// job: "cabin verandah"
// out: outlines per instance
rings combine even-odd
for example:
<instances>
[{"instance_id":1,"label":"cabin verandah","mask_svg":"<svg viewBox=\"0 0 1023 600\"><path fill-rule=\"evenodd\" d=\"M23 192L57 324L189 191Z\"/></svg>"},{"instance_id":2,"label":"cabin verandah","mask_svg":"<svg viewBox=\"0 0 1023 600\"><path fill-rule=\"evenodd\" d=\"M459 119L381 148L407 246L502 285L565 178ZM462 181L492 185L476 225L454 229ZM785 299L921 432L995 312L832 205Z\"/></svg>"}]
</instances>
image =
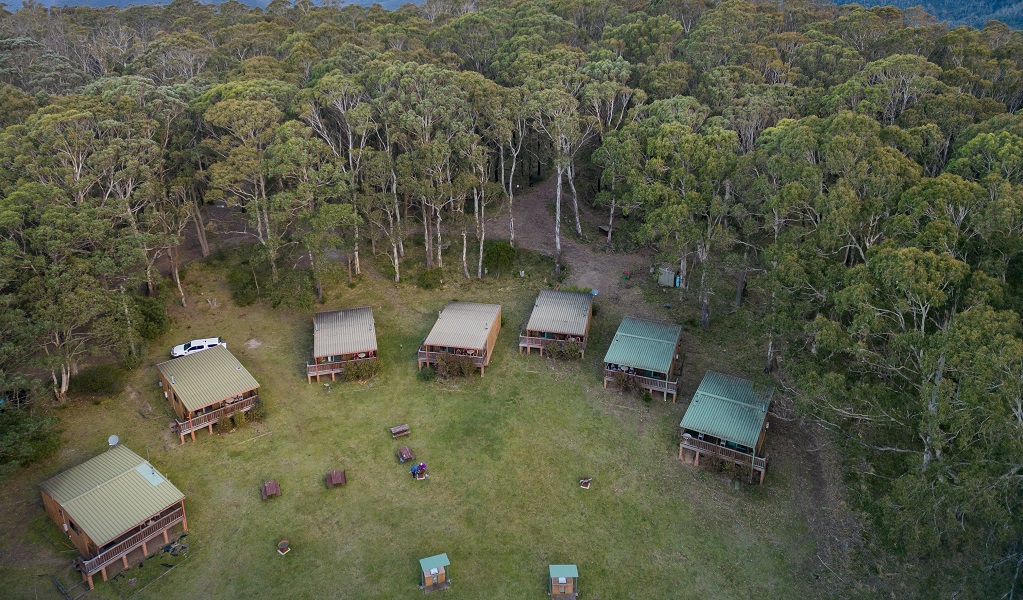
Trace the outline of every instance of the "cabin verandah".
<instances>
[{"instance_id":1,"label":"cabin verandah","mask_svg":"<svg viewBox=\"0 0 1023 600\"><path fill-rule=\"evenodd\" d=\"M764 444L769 426L767 416L774 388L755 387L749 380L709 371L704 377L680 424L681 437L679 458L698 466L701 456L711 456L749 468L751 481L756 473L762 485L766 472L768 458L764 451Z\"/></svg>"},{"instance_id":2,"label":"cabin verandah","mask_svg":"<svg viewBox=\"0 0 1023 600\"><path fill-rule=\"evenodd\" d=\"M446 356L462 357L471 361L474 366L480 370L482 376L492 356L501 325L501 305L460 302L451 302L441 311L435 324L417 352L417 361L419 370L428 365L435 365Z\"/></svg>"},{"instance_id":3,"label":"cabin verandah","mask_svg":"<svg viewBox=\"0 0 1023 600\"><path fill-rule=\"evenodd\" d=\"M538 295L525 330L519 337L519 352L525 349L528 355L534 349L538 349L541 354L553 346L564 348L566 343L578 343L580 357L584 356L588 333L592 318L592 295L587 293L552 290L542 290Z\"/></svg>"},{"instance_id":4,"label":"cabin verandah","mask_svg":"<svg viewBox=\"0 0 1023 600\"><path fill-rule=\"evenodd\" d=\"M677 398L678 380L676 374L681 365L681 326L631 317L624 317L604 358L604 387L625 377L640 388L662 393L665 401L670 393L674 402Z\"/></svg>"},{"instance_id":5,"label":"cabin verandah","mask_svg":"<svg viewBox=\"0 0 1023 600\"><path fill-rule=\"evenodd\" d=\"M125 569L170 541L170 534L179 524L184 532L188 531L183 494L146 461L123 446L115 446L109 450L40 484L40 491L45 511L60 528L81 554L73 560L73 565L92 590L95 575L100 574L104 581L121 569Z\"/></svg>"},{"instance_id":6,"label":"cabin verandah","mask_svg":"<svg viewBox=\"0 0 1023 600\"><path fill-rule=\"evenodd\" d=\"M214 425L238 412L248 412L258 404L258 383L226 348L216 347L158 364L159 384L164 390L164 395L174 411L177 418L170 426L183 445L187 434L195 441L195 431L206 427L211 434Z\"/></svg>"},{"instance_id":7,"label":"cabin verandah","mask_svg":"<svg viewBox=\"0 0 1023 600\"><path fill-rule=\"evenodd\" d=\"M311 383L314 377L318 383L321 376L330 375L332 381L353 364L376 361L378 348L375 333L375 323L371 307L358 308L316 313L314 317L314 344L312 362L307 364L307 382Z\"/></svg>"}]
</instances>

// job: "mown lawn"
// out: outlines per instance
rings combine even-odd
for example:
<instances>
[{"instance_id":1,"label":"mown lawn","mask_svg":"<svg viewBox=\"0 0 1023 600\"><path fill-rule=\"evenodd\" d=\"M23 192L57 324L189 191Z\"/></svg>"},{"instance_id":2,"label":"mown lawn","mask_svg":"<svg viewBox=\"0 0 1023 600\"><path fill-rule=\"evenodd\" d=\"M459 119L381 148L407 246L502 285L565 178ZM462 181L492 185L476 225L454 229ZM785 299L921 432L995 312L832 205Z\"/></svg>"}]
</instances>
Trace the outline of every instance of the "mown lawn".
<instances>
[{"instance_id":1,"label":"mown lawn","mask_svg":"<svg viewBox=\"0 0 1023 600\"><path fill-rule=\"evenodd\" d=\"M255 597L308 598L406 598L418 595L418 559L445 551L450 558L451 598L544 598L548 563L578 563L582 598L784 598L820 596L807 569L816 548L790 487L793 460L774 466L764 487L742 485L679 462L675 433L685 403L650 402L601 388L600 359L626 307L600 303L586 361L565 364L517 354L517 336L544 278L506 278L477 283L451 282L442 290L426 291L368 276L352 288L336 287L324 306L306 310L273 309L265 304L237 308L230 300L220 267L193 265L188 273L189 308L172 307L173 331L153 346L149 363L132 373L130 387L120 396L97 404L78 400L60 412L67 442L57 457L16 474L0 491L0 540L0 581L6 597L53 597L49 574L70 555L56 527L47 522L34 487L40 480L102 451L111 432L151 461L187 495L189 556L154 582L161 560L150 560L133 574L144 598ZM219 334L261 384L266 418L225 434L197 432L197 441L181 445L168 429L171 413L155 383L154 366L173 342ZM502 303L504 322L494 358L483 379L425 382L416 377L415 351L445 302L454 299ZM368 384L306 384L303 366L310 351L312 310L373 305L384 371ZM702 347L687 366L681 399L690 396L704 368L754 372L758 363L743 353ZM430 468L431 478L417 483L397 461L388 427L409 422L413 435L403 439ZM99 583L92 597L107 598L135 591L124 577L115 585ZM347 469L348 487L325 490L323 475L330 468ZM284 496L262 503L257 489L268 478L279 480ZM284 558L275 553L276 543L286 537L294 549ZM591 490L580 490L577 479L594 477Z\"/></svg>"}]
</instances>

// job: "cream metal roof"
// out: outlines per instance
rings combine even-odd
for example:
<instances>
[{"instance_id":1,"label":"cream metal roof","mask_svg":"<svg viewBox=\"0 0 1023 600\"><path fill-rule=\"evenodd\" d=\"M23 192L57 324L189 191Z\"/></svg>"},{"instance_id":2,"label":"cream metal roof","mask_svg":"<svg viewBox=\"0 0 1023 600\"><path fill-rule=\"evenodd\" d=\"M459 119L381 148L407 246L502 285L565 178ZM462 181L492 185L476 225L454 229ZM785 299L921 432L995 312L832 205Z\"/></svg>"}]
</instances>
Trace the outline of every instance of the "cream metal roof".
<instances>
[{"instance_id":1,"label":"cream metal roof","mask_svg":"<svg viewBox=\"0 0 1023 600\"><path fill-rule=\"evenodd\" d=\"M258 383L252 376L226 348L219 346L157 364L158 368L188 410L194 411L260 387Z\"/></svg>"},{"instance_id":2,"label":"cream metal roof","mask_svg":"<svg viewBox=\"0 0 1023 600\"><path fill-rule=\"evenodd\" d=\"M538 295L528 323L526 327L527 331L544 332L578 336L585 336L594 297L588 293L542 290Z\"/></svg>"},{"instance_id":3,"label":"cream metal roof","mask_svg":"<svg viewBox=\"0 0 1023 600\"><path fill-rule=\"evenodd\" d=\"M490 328L495 325L501 310L501 305L463 302L451 302L441 312L434 326L425 340L423 345L469 349L486 349Z\"/></svg>"},{"instance_id":4,"label":"cream metal roof","mask_svg":"<svg viewBox=\"0 0 1023 600\"><path fill-rule=\"evenodd\" d=\"M316 313L314 319L314 357L336 356L377 350L374 318L371 307L349 309Z\"/></svg>"},{"instance_id":5,"label":"cream metal roof","mask_svg":"<svg viewBox=\"0 0 1023 600\"><path fill-rule=\"evenodd\" d=\"M97 546L102 546L183 499L184 495L149 463L124 446L115 446L105 452L41 483L40 487L63 507L64 511Z\"/></svg>"}]
</instances>

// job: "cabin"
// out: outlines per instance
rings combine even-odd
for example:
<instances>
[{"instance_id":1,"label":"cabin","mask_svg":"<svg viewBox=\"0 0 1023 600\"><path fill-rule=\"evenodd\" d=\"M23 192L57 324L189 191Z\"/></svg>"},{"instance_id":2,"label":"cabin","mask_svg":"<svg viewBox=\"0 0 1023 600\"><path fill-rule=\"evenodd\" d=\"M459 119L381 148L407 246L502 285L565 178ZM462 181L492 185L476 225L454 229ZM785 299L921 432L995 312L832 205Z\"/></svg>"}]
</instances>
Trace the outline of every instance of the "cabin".
<instances>
[{"instance_id":1,"label":"cabin","mask_svg":"<svg viewBox=\"0 0 1023 600\"><path fill-rule=\"evenodd\" d=\"M672 395L673 401L677 400L678 379L675 375L676 369L681 367L681 326L632 317L624 317L604 358L604 389L610 383L632 383L653 393L662 392L666 401L668 394Z\"/></svg>"},{"instance_id":2,"label":"cabin","mask_svg":"<svg viewBox=\"0 0 1023 600\"><path fill-rule=\"evenodd\" d=\"M178 417L171 427L179 436L183 445L187 434L194 442L196 430L207 427L211 434L213 425L237 412L246 412L255 407L258 401L258 384L254 378L226 348L219 346L157 364L159 383L164 395Z\"/></svg>"},{"instance_id":3,"label":"cabin","mask_svg":"<svg viewBox=\"0 0 1023 600\"><path fill-rule=\"evenodd\" d=\"M578 343L580 357L584 356L585 347L592 318L593 295L587 293L543 290L538 295L524 333L519 335L519 352L525 349L528 355L533 348L538 349L542 355L545 349L555 346L565 347L566 343Z\"/></svg>"},{"instance_id":4,"label":"cabin","mask_svg":"<svg viewBox=\"0 0 1023 600\"><path fill-rule=\"evenodd\" d=\"M39 487L45 511L81 554L73 562L91 590L94 586L93 578L98 572L106 582L112 571L125 570L149 555L151 549L156 550L170 542L168 532L180 524L187 533L187 522L184 505L185 496L147 461L125 447L118 445L41 483Z\"/></svg>"},{"instance_id":5,"label":"cabin","mask_svg":"<svg viewBox=\"0 0 1023 600\"><path fill-rule=\"evenodd\" d=\"M464 302L450 302L439 314L438 319L418 351L418 366L420 370L425 366L436 363L446 355L469 357L483 376L485 367L489 364L501 326L501 305Z\"/></svg>"},{"instance_id":6,"label":"cabin","mask_svg":"<svg viewBox=\"0 0 1023 600\"><path fill-rule=\"evenodd\" d=\"M548 594L554 600L575 600L578 596L578 572L577 565L550 565L549 572L550 573Z\"/></svg>"},{"instance_id":7,"label":"cabin","mask_svg":"<svg viewBox=\"0 0 1023 600\"><path fill-rule=\"evenodd\" d=\"M679 454L680 459L693 462L697 466L701 456L712 456L741 465L750 467L750 478L757 472L762 485L765 476L768 458L763 452L764 444L769 424L767 420L774 389L755 386L750 380L710 371L705 374L680 424L682 437Z\"/></svg>"},{"instance_id":8,"label":"cabin","mask_svg":"<svg viewBox=\"0 0 1023 600\"><path fill-rule=\"evenodd\" d=\"M329 375L333 381L336 375L342 373L351 365L369 362L377 360L377 343L373 313L370 306L350 309L315 313L313 321L314 340L312 363L307 364L307 382L311 383L314 377L318 383L321 376Z\"/></svg>"},{"instance_id":9,"label":"cabin","mask_svg":"<svg viewBox=\"0 0 1023 600\"><path fill-rule=\"evenodd\" d=\"M420 559L421 571L421 587L426 593L446 589L450 587L451 583L446 570L450 563L445 553L426 558Z\"/></svg>"}]
</instances>

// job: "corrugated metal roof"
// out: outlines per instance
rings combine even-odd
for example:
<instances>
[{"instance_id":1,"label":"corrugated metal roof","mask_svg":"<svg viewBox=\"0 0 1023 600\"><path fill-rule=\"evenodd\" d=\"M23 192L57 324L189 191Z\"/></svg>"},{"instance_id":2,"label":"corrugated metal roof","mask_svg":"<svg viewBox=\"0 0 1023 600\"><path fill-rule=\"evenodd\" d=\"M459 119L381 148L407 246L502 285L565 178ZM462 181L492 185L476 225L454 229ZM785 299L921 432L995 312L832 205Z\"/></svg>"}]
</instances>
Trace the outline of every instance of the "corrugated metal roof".
<instances>
[{"instance_id":1,"label":"corrugated metal roof","mask_svg":"<svg viewBox=\"0 0 1023 600\"><path fill-rule=\"evenodd\" d=\"M604 358L604 363L622 365L667 374L675 354L676 345L681 334L681 326L630 317L624 317Z\"/></svg>"},{"instance_id":2,"label":"corrugated metal roof","mask_svg":"<svg viewBox=\"0 0 1023 600\"><path fill-rule=\"evenodd\" d=\"M184 495L146 461L124 446L115 446L107 451L40 484L41 488L62 506L65 512L94 543L101 546L183 499Z\"/></svg>"},{"instance_id":3,"label":"corrugated metal roof","mask_svg":"<svg viewBox=\"0 0 1023 600\"><path fill-rule=\"evenodd\" d=\"M316 313L314 319L314 357L336 356L378 350L373 313L370 307L349 309Z\"/></svg>"},{"instance_id":4,"label":"corrugated metal roof","mask_svg":"<svg viewBox=\"0 0 1023 600\"><path fill-rule=\"evenodd\" d=\"M426 339L423 345L472 349L485 348L488 335L500 312L502 305L461 302L451 302L442 311Z\"/></svg>"},{"instance_id":5,"label":"corrugated metal roof","mask_svg":"<svg viewBox=\"0 0 1023 600\"><path fill-rule=\"evenodd\" d=\"M552 579L564 577L578 578L578 571L577 566L573 564L574 565L550 565L550 576Z\"/></svg>"},{"instance_id":6,"label":"corrugated metal roof","mask_svg":"<svg viewBox=\"0 0 1023 600\"><path fill-rule=\"evenodd\" d=\"M756 387L750 380L710 371L705 375L680 424L681 428L699 432L755 449L775 389Z\"/></svg>"},{"instance_id":7,"label":"corrugated metal roof","mask_svg":"<svg viewBox=\"0 0 1023 600\"><path fill-rule=\"evenodd\" d=\"M449 566L450 563L445 552L444 553L426 558L420 559L421 569L425 572L429 572L431 569Z\"/></svg>"},{"instance_id":8,"label":"corrugated metal roof","mask_svg":"<svg viewBox=\"0 0 1023 600\"><path fill-rule=\"evenodd\" d=\"M553 290L541 290L537 298L526 328L529 331L537 331L579 336L584 336L592 305L592 295L587 293L557 291Z\"/></svg>"},{"instance_id":9,"label":"corrugated metal roof","mask_svg":"<svg viewBox=\"0 0 1023 600\"><path fill-rule=\"evenodd\" d=\"M193 411L257 388L259 384L232 354L225 348L218 346L197 353L163 362L157 365L158 369L169 382L173 378L172 387L187 409Z\"/></svg>"}]
</instances>

